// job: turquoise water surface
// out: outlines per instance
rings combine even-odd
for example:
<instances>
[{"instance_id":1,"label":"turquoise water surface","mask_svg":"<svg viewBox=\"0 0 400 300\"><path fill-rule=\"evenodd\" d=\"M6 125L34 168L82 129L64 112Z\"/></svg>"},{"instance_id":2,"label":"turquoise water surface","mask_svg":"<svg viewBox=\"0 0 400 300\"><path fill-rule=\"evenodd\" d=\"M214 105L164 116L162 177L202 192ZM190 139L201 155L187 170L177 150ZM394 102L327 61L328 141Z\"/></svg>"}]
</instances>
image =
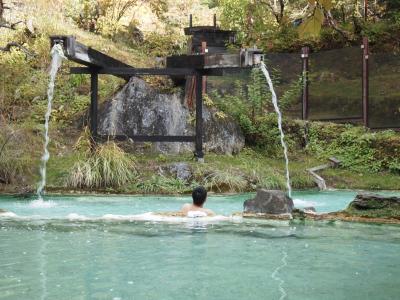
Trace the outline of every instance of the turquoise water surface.
<instances>
[{"instance_id":1,"label":"turquoise water surface","mask_svg":"<svg viewBox=\"0 0 400 300\"><path fill-rule=\"evenodd\" d=\"M218 222L183 222L179 223L109 219L101 219L105 215L133 215L151 211L164 211L175 210L190 199L177 197L86 196L46 197L53 203L47 208L32 206L31 201L1 196L0 208L14 212L16 217L0 217L0 299L217 299L398 299L400 283L400 227L396 226L322 222L317 223L281 222L270 223L247 220L238 220ZM356 193L349 191L330 191L326 192L295 192L296 206L315 206L318 211L331 211L344 208ZM221 214L227 215L242 209L242 202L251 195L211 196L207 206ZM72 214L87 216L86 220L72 220L67 217Z\"/></svg>"}]
</instances>

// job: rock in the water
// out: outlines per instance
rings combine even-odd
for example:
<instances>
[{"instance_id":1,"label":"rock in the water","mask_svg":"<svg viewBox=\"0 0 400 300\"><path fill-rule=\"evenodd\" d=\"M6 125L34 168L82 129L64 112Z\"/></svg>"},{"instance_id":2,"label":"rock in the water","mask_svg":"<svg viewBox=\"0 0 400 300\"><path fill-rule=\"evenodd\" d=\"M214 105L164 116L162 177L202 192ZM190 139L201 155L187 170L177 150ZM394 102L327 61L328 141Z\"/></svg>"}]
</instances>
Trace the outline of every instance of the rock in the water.
<instances>
[{"instance_id":1,"label":"rock in the water","mask_svg":"<svg viewBox=\"0 0 400 300\"><path fill-rule=\"evenodd\" d=\"M395 206L399 208L400 208L400 199L399 197L389 196L384 196L376 194L368 193L358 194L355 199L351 202L349 206L356 209L360 210L379 209L391 207Z\"/></svg>"},{"instance_id":2,"label":"rock in the water","mask_svg":"<svg viewBox=\"0 0 400 300\"><path fill-rule=\"evenodd\" d=\"M183 103L183 97L181 93L169 94L162 94L158 92L141 79L132 77L128 83L117 93L111 101L108 101L100 111L99 129L99 133L103 135L178 135L189 136L194 135L195 131L191 119L189 110ZM238 153L244 146L244 137L238 124L229 118L219 118L215 111L205 106L203 108L204 130L204 150L227 154ZM169 143L159 142L154 144L154 150L165 153L177 153L194 151L194 144L190 143Z\"/></svg>"},{"instance_id":3,"label":"rock in the water","mask_svg":"<svg viewBox=\"0 0 400 300\"><path fill-rule=\"evenodd\" d=\"M0 210L0 215L2 213L6 213L8 211L1 209Z\"/></svg>"},{"instance_id":4,"label":"rock in the water","mask_svg":"<svg viewBox=\"0 0 400 300\"><path fill-rule=\"evenodd\" d=\"M244 213L253 213L276 214L284 214L291 213L294 207L292 199L285 194L284 192L276 190L272 190L258 189L257 193L255 198L244 201Z\"/></svg>"},{"instance_id":5,"label":"rock in the water","mask_svg":"<svg viewBox=\"0 0 400 300\"><path fill-rule=\"evenodd\" d=\"M306 212L316 212L316 211L315 207L305 207L302 209Z\"/></svg>"},{"instance_id":6,"label":"rock in the water","mask_svg":"<svg viewBox=\"0 0 400 300\"><path fill-rule=\"evenodd\" d=\"M385 196L369 193L363 193L357 195L354 200L350 203L346 210L346 212L352 215L379 218L396 218L400 217L400 198L393 196Z\"/></svg>"}]
</instances>

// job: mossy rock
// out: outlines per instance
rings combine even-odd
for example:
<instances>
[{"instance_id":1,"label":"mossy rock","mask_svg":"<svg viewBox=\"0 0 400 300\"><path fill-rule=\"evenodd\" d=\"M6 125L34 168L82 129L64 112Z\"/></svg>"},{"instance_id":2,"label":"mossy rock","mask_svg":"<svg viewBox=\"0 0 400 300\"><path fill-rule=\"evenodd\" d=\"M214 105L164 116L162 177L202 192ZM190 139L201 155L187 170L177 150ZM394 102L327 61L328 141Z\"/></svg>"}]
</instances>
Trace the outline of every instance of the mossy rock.
<instances>
[{"instance_id":1,"label":"mossy rock","mask_svg":"<svg viewBox=\"0 0 400 300\"><path fill-rule=\"evenodd\" d=\"M366 194L358 194L356 197L349 205L344 211L350 215L374 218L396 218L400 219L400 198L392 196L383 196L375 194L368 193Z\"/></svg>"}]
</instances>

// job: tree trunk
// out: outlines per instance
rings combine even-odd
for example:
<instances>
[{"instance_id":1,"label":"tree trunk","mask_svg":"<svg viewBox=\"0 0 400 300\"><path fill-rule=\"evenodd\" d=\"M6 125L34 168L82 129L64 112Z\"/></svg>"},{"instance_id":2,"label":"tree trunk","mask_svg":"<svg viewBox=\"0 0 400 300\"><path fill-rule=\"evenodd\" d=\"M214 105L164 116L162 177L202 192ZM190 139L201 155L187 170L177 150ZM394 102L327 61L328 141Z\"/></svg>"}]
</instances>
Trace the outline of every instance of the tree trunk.
<instances>
[{"instance_id":1,"label":"tree trunk","mask_svg":"<svg viewBox=\"0 0 400 300\"><path fill-rule=\"evenodd\" d=\"M4 4L3 0L0 0L0 20L4 19L3 18L4 10Z\"/></svg>"}]
</instances>

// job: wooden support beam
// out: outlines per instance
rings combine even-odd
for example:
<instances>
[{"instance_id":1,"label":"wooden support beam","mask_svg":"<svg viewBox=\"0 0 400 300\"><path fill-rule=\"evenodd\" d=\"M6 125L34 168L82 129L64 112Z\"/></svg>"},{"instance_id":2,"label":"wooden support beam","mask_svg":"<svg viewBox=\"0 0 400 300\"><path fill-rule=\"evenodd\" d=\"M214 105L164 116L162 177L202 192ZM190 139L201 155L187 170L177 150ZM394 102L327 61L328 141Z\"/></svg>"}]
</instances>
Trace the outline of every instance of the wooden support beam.
<instances>
[{"instance_id":1,"label":"wooden support beam","mask_svg":"<svg viewBox=\"0 0 400 300\"><path fill-rule=\"evenodd\" d=\"M121 141L125 141L130 139L137 142L194 142L195 140L195 136L168 136L156 135L152 136L136 135L98 135L98 139L100 140L104 140L106 141L111 139Z\"/></svg>"},{"instance_id":2,"label":"wooden support beam","mask_svg":"<svg viewBox=\"0 0 400 300\"><path fill-rule=\"evenodd\" d=\"M142 75L179 75L183 76L188 75L193 75L197 72L195 69L185 68L164 68L160 69L156 68L133 68L129 67L115 68L111 68L105 67L107 68L102 68L97 71L98 74L121 75L131 76ZM91 74L91 69L84 67L70 67L70 74Z\"/></svg>"},{"instance_id":3,"label":"wooden support beam","mask_svg":"<svg viewBox=\"0 0 400 300\"><path fill-rule=\"evenodd\" d=\"M68 36L63 35L59 36L51 36L50 39L52 48L54 44L58 44L62 45L65 55L68 59L91 68L95 68L99 69L108 67L123 68L128 68L133 66L124 63L110 56L78 42L73 36ZM115 75L128 80L131 76L123 74L117 74Z\"/></svg>"},{"instance_id":4,"label":"wooden support beam","mask_svg":"<svg viewBox=\"0 0 400 300\"><path fill-rule=\"evenodd\" d=\"M351 121L356 120L360 121L363 120L363 116L348 116L350 117L345 117L327 118L320 118L316 119L312 118L309 120L316 121Z\"/></svg>"},{"instance_id":5,"label":"wooden support beam","mask_svg":"<svg viewBox=\"0 0 400 300\"><path fill-rule=\"evenodd\" d=\"M362 92L363 114L363 123L365 127L369 127L369 44L368 39L369 38L365 37L363 39L363 43L361 47L363 49L362 62L363 69L362 70Z\"/></svg>"},{"instance_id":6,"label":"wooden support beam","mask_svg":"<svg viewBox=\"0 0 400 300\"><path fill-rule=\"evenodd\" d=\"M202 84L202 76L199 72L196 76L196 123L195 150L195 156L198 162L204 162L203 141L203 107Z\"/></svg>"},{"instance_id":7,"label":"wooden support beam","mask_svg":"<svg viewBox=\"0 0 400 300\"><path fill-rule=\"evenodd\" d=\"M202 69L180 68L150 69L145 68L141 69L131 68L102 68L97 71L98 74L106 74L110 75L127 74L131 76L142 75L164 75L175 76L173 75L182 76L190 76L199 73L203 76L221 76L238 73L247 68L231 67L227 67L223 68ZM91 69L84 67L70 67L70 74L91 74Z\"/></svg>"},{"instance_id":8,"label":"wooden support beam","mask_svg":"<svg viewBox=\"0 0 400 300\"><path fill-rule=\"evenodd\" d=\"M97 140L97 134L98 102L98 74L95 70L91 70L91 94L90 100L91 98L90 107L90 130L93 141L96 142Z\"/></svg>"},{"instance_id":9,"label":"wooden support beam","mask_svg":"<svg viewBox=\"0 0 400 300\"><path fill-rule=\"evenodd\" d=\"M302 118L303 120L307 120L309 116L309 107L308 103L309 99L309 82L308 78L309 68L309 47L304 47L303 46L301 55L302 63L302 75L303 81L302 102Z\"/></svg>"},{"instance_id":10,"label":"wooden support beam","mask_svg":"<svg viewBox=\"0 0 400 300\"><path fill-rule=\"evenodd\" d=\"M202 92L204 95L207 91L207 78L206 76L202 76ZM201 44L201 52L203 55L206 54L207 50L207 42L203 41Z\"/></svg>"}]
</instances>

